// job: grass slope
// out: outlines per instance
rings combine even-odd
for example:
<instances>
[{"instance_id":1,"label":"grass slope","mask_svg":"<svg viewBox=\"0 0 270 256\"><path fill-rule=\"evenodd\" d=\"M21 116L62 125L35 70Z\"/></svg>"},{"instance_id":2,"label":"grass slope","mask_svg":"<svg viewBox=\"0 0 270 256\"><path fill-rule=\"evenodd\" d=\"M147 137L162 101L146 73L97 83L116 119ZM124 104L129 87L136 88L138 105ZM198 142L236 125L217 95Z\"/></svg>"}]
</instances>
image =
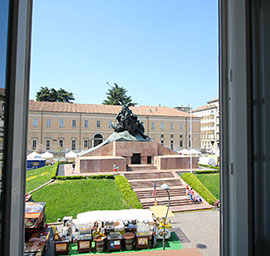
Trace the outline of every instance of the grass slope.
<instances>
[{"instance_id":1,"label":"grass slope","mask_svg":"<svg viewBox=\"0 0 270 256\"><path fill-rule=\"evenodd\" d=\"M83 179L81 180L70 180L62 181L58 180L51 184L42 188L39 190L33 193L33 201L46 201L46 210L47 222L53 222L60 218L62 219L65 216L72 216L76 219L77 214L82 212L96 210L112 210L127 209L129 208L116 185L114 180L110 180L106 179L102 180Z\"/></svg>"},{"instance_id":2,"label":"grass slope","mask_svg":"<svg viewBox=\"0 0 270 256\"><path fill-rule=\"evenodd\" d=\"M36 188L45 183L51 179L51 175L53 168L53 166L46 166L44 167L32 170L27 171L26 174L26 192L28 192Z\"/></svg>"},{"instance_id":3,"label":"grass slope","mask_svg":"<svg viewBox=\"0 0 270 256\"><path fill-rule=\"evenodd\" d=\"M218 199L220 199L220 177L219 173L215 173L211 174L196 174L197 177L205 187L207 187L210 192Z\"/></svg>"}]
</instances>

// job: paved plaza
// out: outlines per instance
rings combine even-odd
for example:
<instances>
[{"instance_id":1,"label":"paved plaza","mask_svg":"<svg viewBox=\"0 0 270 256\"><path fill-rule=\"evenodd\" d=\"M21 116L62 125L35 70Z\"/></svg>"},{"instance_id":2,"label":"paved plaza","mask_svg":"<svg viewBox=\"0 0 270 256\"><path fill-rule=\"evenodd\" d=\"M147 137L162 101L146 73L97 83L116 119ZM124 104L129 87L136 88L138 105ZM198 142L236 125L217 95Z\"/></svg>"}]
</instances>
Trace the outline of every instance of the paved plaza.
<instances>
[{"instance_id":1,"label":"paved plaza","mask_svg":"<svg viewBox=\"0 0 270 256\"><path fill-rule=\"evenodd\" d=\"M175 213L175 217L172 220L172 226L175 228L180 228L186 237L188 241L183 241L181 242L184 248L196 248L196 245L204 245L208 248L203 249L199 249L199 250L203 256L219 256L219 242L220 238L219 231L219 227L220 219L219 221L220 214L220 210L208 210L206 211L197 211L191 212Z\"/></svg>"}]
</instances>

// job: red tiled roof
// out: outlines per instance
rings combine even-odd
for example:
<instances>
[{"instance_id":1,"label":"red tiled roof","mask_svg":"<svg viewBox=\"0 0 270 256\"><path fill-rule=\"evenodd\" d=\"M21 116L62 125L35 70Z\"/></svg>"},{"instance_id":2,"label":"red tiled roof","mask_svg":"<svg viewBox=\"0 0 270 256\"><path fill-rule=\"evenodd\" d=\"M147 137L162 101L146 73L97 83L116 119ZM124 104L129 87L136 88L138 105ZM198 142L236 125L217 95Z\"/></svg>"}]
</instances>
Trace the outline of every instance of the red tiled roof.
<instances>
[{"instance_id":1,"label":"red tiled roof","mask_svg":"<svg viewBox=\"0 0 270 256\"><path fill-rule=\"evenodd\" d=\"M81 113L106 114L117 114L121 110L121 106L108 105L96 104L83 104L71 103L49 102L39 102L31 100L29 102L29 111L36 111L59 112L65 112L70 113L74 112ZM133 107L130 107L133 112L138 115L160 116L183 117L189 117L189 114L179 110L164 106L137 106ZM197 116L192 115L195 117Z\"/></svg>"},{"instance_id":2,"label":"red tiled roof","mask_svg":"<svg viewBox=\"0 0 270 256\"><path fill-rule=\"evenodd\" d=\"M212 103L219 101L219 98L216 98L216 99L208 101L207 103L209 104Z\"/></svg>"},{"instance_id":3,"label":"red tiled roof","mask_svg":"<svg viewBox=\"0 0 270 256\"><path fill-rule=\"evenodd\" d=\"M217 106L213 104L211 105L205 105L197 108L191 111L194 112L192 113L196 112L209 109L217 108Z\"/></svg>"}]
</instances>

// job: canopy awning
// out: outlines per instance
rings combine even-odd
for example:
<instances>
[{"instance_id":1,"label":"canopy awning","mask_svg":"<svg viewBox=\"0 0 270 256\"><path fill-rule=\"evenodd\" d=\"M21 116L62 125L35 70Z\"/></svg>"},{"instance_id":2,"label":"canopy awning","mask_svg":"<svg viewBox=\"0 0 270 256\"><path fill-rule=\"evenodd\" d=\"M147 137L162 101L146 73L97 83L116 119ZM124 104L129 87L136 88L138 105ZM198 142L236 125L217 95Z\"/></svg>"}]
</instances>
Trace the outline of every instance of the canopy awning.
<instances>
[{"instance_id":1,"label":"canopy awning","mask_svg":"<svg viewBox=\"0 0 270 256\"><path fill-rule=\"evenodd\" d=\"M53 158L54 155L51 153L47 151L45 153L41 154L41 157L46 159L50 159Z\"/></svg>"},{"instance_id":2,"label":"canopy awning","mask_svg":"<svg viewBox=\"0 0 270 256\"><path fill-rule=\"evenodd\" d=\"M156 218L161 218L165 217L167 210L167 206L161 205L159 206L150 206L149 208ZM168 212L168 216L166 217L174 217L175 215L169 210Z\"/></svg>"},{"instance_id":3,"label":"canopy awning","mask_svg":"<svg viewBox=\"0 0 270 256\"><path fill-rule=\"evenodd\" d=\"M75 152L71 151L65 154L65 158L76 158L77 156L77 154Z\"/></svg>"},{"instance_id":4,"label":"canopy awning","mask_svg":"<svg viewBox=\"0 0 270 256\"><path fill-rule=\"evenodd\" d=\"M35 152L33 152L28 155L27 156L27 160L42 160L45 159L41 156L42 155Z\"/></svg>"}]
</instances>

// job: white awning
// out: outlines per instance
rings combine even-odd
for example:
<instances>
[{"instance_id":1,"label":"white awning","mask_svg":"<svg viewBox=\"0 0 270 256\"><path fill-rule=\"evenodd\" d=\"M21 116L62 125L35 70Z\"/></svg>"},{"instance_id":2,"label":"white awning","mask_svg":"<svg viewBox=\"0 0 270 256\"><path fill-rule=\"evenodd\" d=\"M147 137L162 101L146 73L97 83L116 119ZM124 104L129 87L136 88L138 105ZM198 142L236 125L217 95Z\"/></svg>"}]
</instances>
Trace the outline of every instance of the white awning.
<instances>
[{"instance_id":1,"label":"white awning","mask_svg":"<svg viewBox=\"0 0 270 256\"><path fill-rule=\"evenodd\" d=\"M45 153L41 154L41 158L42 157L46 159L52 159L54 155L51 153L47 151Z\"/></svg>"},{"instance_id":2,"label":"white awning","mask_svg":"<svg viewBox=\"0 0 270 256\"><path fill-rule=\"evenodd\" d=\"M76 158L77 156L77 154L75 152L71 151L65 154L65 158Z\"/></svg>"},{"instance_id":3,"label":"white awning","mask_svg":"<svg viewBox=\"0 0 270 256\"><path fill-rule=\"evenodd\" d=\"M27 156L27 160L43 160L45 159L41 156L42 155L35 152L33 152L28 155Z\"/></svg>"}]
</instances>

